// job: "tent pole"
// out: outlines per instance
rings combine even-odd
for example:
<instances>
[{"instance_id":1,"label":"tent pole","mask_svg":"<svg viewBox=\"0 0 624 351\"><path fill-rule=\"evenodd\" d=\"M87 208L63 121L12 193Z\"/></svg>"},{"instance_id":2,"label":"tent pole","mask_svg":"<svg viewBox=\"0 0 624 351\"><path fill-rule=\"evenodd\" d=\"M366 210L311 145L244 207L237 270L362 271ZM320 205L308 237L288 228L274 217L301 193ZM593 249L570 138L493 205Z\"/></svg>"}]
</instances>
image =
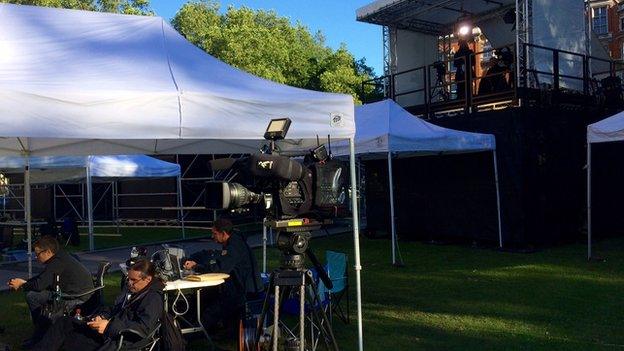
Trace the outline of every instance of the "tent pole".
<instances>
[{"instance_id":1,"label":"tent pole","mask_svg":"<svg viewBox=\"0 0 624 351\"><path fill-rule=\"evenodd\" d=\"M361 284L361 271L362 269L360 261L359 229L358 198L355 164L355 152L354 137L349 138L350 158L351 197L352 212L353 220L354 249L355 261L356 287L357 314L358 328L358 350L363 351L364 348L363 343L362 309Z\"/></svg>"},{"instance_id":2,"label":"tent pole","mask_svg":"<svg viewBox=\"0 0 624 351\"><path fill-rule=\"evenodd\" d=\"M359 188L361 187L362 177L361 173L362 169L362 160L363 159L359 158L357 164L358 162L357 169L358 172L357 177L357 187ZM358 203L358 207L360 218L360 224L362 220L362 201L359 201Z\"/></svg>"},{"instance_id":3,"label":"tent pole","mask_svg":"<svg viewBox=\"0 0 624 351\"><path fill-rule=\"evenodd\" d=\"M92 185L92 179L89 164L86 167L86 186L87 206L88 224L89 246L89 251L94 251L94 239L93 216ZM91 159L89 156L89 163Z\"/></svg>"},{"instance_id":4,"label":"tent pole","mask_svg":"<svg viewBox=\"0 0 624 351\"><path fill-rule=\"evenodd\" d=\"M24 170L24 196L25 212L26 228L27 238L28 260L28 274L29 280L32 276L32 231L31 208L31 196L30 173L30 161L28 153L26 156L26 164Z\"/></svg>"},{"instance_id":5,"label":"tent pole","mask_svg":"<svg viewBox=\"0 0 624 351\"><path fill-rule=\"evenodd\" d=\"M267 221L266 216L263 220L262 227L263 231L262 238L263 261L263 273L267 273L267 227L266 225Z\"/></svg>"},{"instance_id":6,"label":"tent pole","mask_svg":"<svg viewBox=\"0 0 624 351\"><path fill-rule=\"evenodd\" d=\"M183 203L182 184L181 175L178 175L177 180L177 203L179 210L178 217L179 215L180 221L182 238L184 239L186 238L185 227L184 216L183 207Z\"/></svg>"},{"instance_id":7,"label":"tent pole","mask_svg":"<svg viewBox=\"0 0 624 351\"><path fill-rule=\"evenodd\" d=\"M53 218L56 224L57 218L57 208L56 189L56 184L52 184L53 196Z\"/></svg>"},{"instance_id":8,"label":"tent pole","mask_svg":"<svg viewBox=\"0 0 624 351\"><path fill-rule=\"evenodd\" d=\"M499 182L499 178L497 164L497 156L496 149L493 150L493 154L494 171L495 179L496 192L497 202L497 211L498 221L499 243L499 248L503 248L502 228L501 213L500 197Z\"/></svg>"},{"instance_id":9,"label":"tent pole","mask_svg":"<svg viewBox=\"0 0 624 351\"><path fill-rule=\"evenodd\" d=\"M389 195L390 205L390 212L391 234L392 258L392 264L395 265L396 263L396 234L395 221L394 200L393 177L392 157L391 152L387 152L388 172Z\"/></svg>"},{"instance_id":10,"label":"tent pole","mask_svg":"<svg viewBox=\"0 0 624 351\"><path fill-rule=\"evenodd\" d=\"M587 146L587 259L591 261L592 255L592 234L591 211L591 142L588 141Z\"/></svg>"},{"instance_id":11,"label":"tent pole","mask_svg":"<svg viewBox=\"0 0 624 351\"><path fill-rule=\"evenodd\" d=\"M118 185L116 180L114 181L113 182L113 215L116 227L116 233L119 234L120 232L120 223L118 207L118 195L117 191L118 191L117 185Z\"/></svg>"}]
</instances>

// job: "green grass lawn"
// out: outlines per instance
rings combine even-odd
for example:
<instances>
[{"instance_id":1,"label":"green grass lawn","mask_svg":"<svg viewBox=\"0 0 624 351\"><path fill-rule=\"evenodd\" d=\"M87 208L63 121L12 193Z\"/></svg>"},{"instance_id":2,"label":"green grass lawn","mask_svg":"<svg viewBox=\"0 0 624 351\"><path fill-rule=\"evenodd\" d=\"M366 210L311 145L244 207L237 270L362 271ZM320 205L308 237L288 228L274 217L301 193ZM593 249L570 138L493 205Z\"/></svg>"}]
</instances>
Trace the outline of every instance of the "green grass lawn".
<instances>
[{"instance_id":1,"label":"green grass lawn","mask_svg":"<svg viewBox=\"0 0 624 351\"><path fill-rule=\"evenodd\" d=\"M94 243L96 249L103 249L144 244L158 242L177 240L182 239L182 232L180 228L176 228L147 226L135 226L119 227L119 229L114 226L94 227ZM194 238L206 236L211 236L210 228L185 228L185 234L186 238ZM71 252L88 250L89 238L85 235L87 228L80 226L81 240L80 246L75 247L70 245L66 248ZM242 233L261 231L261 223L249 223L236 226L237 230ZM13 241L16 244L25 237L23 233L15 233Z\"/></svg>"},{"instance_id":2,"label":"green grass lawn","mask_svg":"<svg viewBox=\"0 0 624 351\"><path fill-rule=\"evenodd\" d=\"M407 267L395 268L390 265L390 243L385 240L361 239L362 265L364 344L366 350L611 350L624 349L624 328L621 321L624 314L624 239L613 239L596 244L596 249L607 261L587 263L585 245L571 245L529 254L509 253L455 246L436 246L417 243L401 243L401 252ZM8 329L0 340L14 344L27 337L30 331L25 303L21 293L0 293L0 323ZM355 274L351 271L351 325L345 325L336 319L334 328L341 350L356 350L355 295ZM353 266L353 240L348 235L312 240L312 248L323 262L326 248L347 252ZM118 290L119 275L112 275L106 279L110 284L106 291L108 303ZM276 267L278 254L271 249L269 266ZM189 349L202 350L206 345L195 340Z\"/></svg>"}]
</instances>

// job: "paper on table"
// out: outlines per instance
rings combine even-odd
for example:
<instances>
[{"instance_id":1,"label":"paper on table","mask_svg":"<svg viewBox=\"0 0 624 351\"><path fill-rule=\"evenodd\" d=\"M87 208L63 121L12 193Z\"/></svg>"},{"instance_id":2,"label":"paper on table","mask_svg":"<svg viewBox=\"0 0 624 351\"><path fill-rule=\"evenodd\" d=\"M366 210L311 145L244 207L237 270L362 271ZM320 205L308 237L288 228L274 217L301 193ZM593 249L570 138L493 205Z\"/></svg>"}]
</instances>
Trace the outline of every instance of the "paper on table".
<instances>
[{"instance_id":1,"label":"paper on table","mask_svg":"<svg viewBox=\"0 0 624 351\"><path fill-rule=\"evenodd\" d=\"M185 277L184 279L190 281L200 281L223 280L229 278L229 274L221 273L204 273L206 274L194 275L190 275Z\"/></svg>"}]
</instances>

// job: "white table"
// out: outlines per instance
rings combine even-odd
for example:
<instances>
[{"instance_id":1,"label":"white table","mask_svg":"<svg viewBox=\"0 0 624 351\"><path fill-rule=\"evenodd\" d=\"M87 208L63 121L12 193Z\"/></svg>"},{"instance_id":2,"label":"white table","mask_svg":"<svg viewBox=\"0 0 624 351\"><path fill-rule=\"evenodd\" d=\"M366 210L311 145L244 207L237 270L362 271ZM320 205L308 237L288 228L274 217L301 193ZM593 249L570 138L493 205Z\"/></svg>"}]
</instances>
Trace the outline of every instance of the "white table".
<instances>
[{"instance_id":1,"label":"white table","mask_svg":"<svg viewBox=\"0 0 624 351\"><path fill-rule=\"evenodd\" d=\"M169 307L168 298L168 292L176 291L181 294L186 290L190 292L194 289L196 296L197 325L195 326L182 316L188 312L188 310L183 314L180 315L176 314L176 318L180 317L188 324L192 327L181 328L182 335L183 334L199 332L203 332L209 342L212 344L211 339L201 321L201 304L200 297L202 288L217 286L223 284L225 280L223 279L215 279L213 280L197 282L196 281L178 280L167 282L164 289L165 293L164 295L165 303L165 309L167 312Z\"/></svg>"}]
</instances>

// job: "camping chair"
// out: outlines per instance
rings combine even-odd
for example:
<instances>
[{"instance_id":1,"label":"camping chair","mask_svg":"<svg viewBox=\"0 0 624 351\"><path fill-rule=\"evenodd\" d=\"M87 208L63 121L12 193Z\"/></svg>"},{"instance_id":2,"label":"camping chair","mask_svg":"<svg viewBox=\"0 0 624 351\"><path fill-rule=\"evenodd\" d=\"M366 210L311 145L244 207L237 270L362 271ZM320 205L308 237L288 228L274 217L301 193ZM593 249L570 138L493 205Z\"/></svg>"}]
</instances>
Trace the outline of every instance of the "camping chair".
<instances>
[{"instance_id":1,"label":"camping chair","mask_svg":"<svg viewBox=\"0 0 624 351\"><path fill-rule=\"evenodd\" d=\"M139 331L132 329L127 329L121 330L118 336L116 351L124 350L141 351L151 351L158 348L158 344L161 339L160 334L161 324L159 321L155 328L147 335Z\"/></svg>"},{"instance_id":2,"label":"camping chair","mask_svg":"<svg viewBox=\"0 0 624 351\"><path fill-rule=\"evenodd\" d=\"M326 253L326 259L327 273L331 280L333 285L332 289L328 289L329 301L329 316L330 320L333 320L333 314L336 314L344 323L349 324L349 297L348 290L349 286L348 281L348 259L346 253L337 252L328 250ZM346 314L340 303L342 299L346 294Z\"/></svg>"},{"instance_id":3,"label":"camping chair","mask_svg":"<svg viewBox=\"0 0 624 351\"><path fill-rule=\"evenodd\" d=\"M103 288L105 287L104 282L104 277L111 265L111 263L107 261L101 261L99 264L97 273L93 276L94 288L78 294L67 294L61 293L58 297L62 300L70 300L77 299L89 295L91 296L83 303L75 306L72 310L74 311L80 307L82 316L87 316L95 312L103 304L104 300ZM64 312L68 313L71 311L66 311Z\"/></svg>"},{"instance_id":4,"label":"camping chair","mask_svg":"<svg viewBox=\"0 0 624 351\"><path fill-rule=\"evenodd\" d=\"M319 278L314 268L310 269L312 277L317 287L317 299L312 303L306 300L305 307L305 318L310 330L305 334L311 337L311 350L316 350L318 345L321 340L320 326L317 326L313 318L313 313L321 309L325 311L329 310L330 303L328 298L329 296L328 290ZM292 289L290 296L282 301L282 307L281 311L282 315L299 316L299 295L297 289ZM291 326L286 325L285 321L281 318L280 323L280 327L288 336L297 338L299 335L299 322ZM307 289L312 289L309 285Z\"/></svg>"}]
</instances>

